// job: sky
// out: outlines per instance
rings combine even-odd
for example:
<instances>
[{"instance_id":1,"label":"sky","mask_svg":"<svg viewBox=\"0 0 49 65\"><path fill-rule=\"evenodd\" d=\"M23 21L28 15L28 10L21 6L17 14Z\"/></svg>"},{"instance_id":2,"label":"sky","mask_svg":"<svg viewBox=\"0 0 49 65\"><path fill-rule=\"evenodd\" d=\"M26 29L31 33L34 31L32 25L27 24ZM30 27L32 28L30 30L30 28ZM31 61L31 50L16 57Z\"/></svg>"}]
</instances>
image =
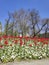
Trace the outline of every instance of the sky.
<instances>
[{"instance_id":1,"label":"sky","mask_svg":"<svg viewBox=\"0 0 49 65\"><path fill-rule=\"evenodd\" d=\"M10 12L14 12L16 9L16 11L21 9L22 8L26 10L31 9L29 10L35 9L39 11L39 14L41 18L49 18L49 0L0 0L0 20L2 23L3 28L5 24L5 19L8 18L8 10Z\"/></svg>"}]
</instances>

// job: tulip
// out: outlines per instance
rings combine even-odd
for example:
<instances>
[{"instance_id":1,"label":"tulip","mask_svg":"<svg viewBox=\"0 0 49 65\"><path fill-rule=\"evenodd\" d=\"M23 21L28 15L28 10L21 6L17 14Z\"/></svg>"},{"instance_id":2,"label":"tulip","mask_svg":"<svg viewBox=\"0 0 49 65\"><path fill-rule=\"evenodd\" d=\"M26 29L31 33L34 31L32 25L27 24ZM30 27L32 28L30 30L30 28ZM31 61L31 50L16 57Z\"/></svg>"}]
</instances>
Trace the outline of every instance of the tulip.
<instances>
[{"instance_id":1,"label":"tulip","mask_svg":"<svg viewBox=\"0 0 49 65\"><path fill-rule=\"evenodd\" d=\"M22 39L20 39L20 46L24 45L23 44Z\"/></svg>"},{"instance_id":2,"label":"tulip","mask_svg":"<svg viewBox=\"0 0 49 65\"><path fill-rule=\"evenodd\" d=\"M32 47L32 44L29 44L30 47Z\"/></svg>"},{"instance_id":3,"label":"tulip","mask_svg":"<svg viewBox=\"0 0 49 65\"><path fill-rule=\"evenodd\" d=\"M1 48L4 46L0 45L0 49Z\"/></svg>"},{"instance_id":4,"label":"tulip","mask_svg":"<svg viewBox=\"0 0 49 65\"><path fill-rule=\"evenodd\" d=\"M0 37L0 42L2 39L2 37Z\"/></svg>"},{"instance_id":5,"label":"tulip","mask_svg":"<svg viewBox=\"0 0 49 65\"><path fill-rule=\"evenodd\" d=\"M18 42L18 40L14 40L14 43L17 44Z\"/></svg>"},{"instance_id":6,"label":"tulip","mask_svg":"<svg viewBox=\"0 0 49 65\"><path fill-rule=\"evenodd\" d=\"M8 43L7 39L4 43L6 46Z\"/></svg>"}]
</instances>

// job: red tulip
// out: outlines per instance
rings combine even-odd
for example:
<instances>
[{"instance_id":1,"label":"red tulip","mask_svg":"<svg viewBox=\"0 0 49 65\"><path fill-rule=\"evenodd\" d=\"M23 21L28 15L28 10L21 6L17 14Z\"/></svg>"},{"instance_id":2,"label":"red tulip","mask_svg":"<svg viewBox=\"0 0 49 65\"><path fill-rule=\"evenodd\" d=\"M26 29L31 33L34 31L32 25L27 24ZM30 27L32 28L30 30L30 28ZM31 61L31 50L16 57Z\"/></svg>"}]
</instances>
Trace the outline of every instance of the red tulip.
<instances>
[{"instance_id":1,"label":"red tulip","mask_svg":"<svg viewBox=\"0 0 49 65\"><path fill-rule=\"evenodd\" d=\"M7 45L8 43L7 39L4 43L5 44Z\"/></svg>"},{"instance_id":2,"label":"red tulip","mask_svg":"<svg viewBox=\"0 0 49 65\"><path fill-rule=\"evenodd\" d=\"M44 44L48 44L47 40L45 43L44 41Z\"/></svg>"},{"instance_id":3,"label":"red tulip","mask_svg":"<svg viewBox=\"0 0 49 65\"><path fill-rule=\"evenodd\" d=\"M1 48L4 46L0 45L0 49Z\"/></svg>"},{"instance_id":4,"label":"red tulip","mask_svg":"<svg viewBox=\"0 0 49 65\"><path fill-rule=\"evenodd\" d=\"M0 38L0 42L2 40L1 36Z\"/></svg>"},{"instance_id":5,"label":"red tulip","mask_svg":"<svg viewBox=\"0 0 49 65\"><path fill-rule=\"evenodd\" d=\"M32 47L32 44L29 44L30 47Z\"/></svg>"},{"instance_id":6,"label":"red tulip","mask_svg":"<svg viewBox=\"0 0 49 65\"><path fill-rule=\"evenodd\" d=\"M34 40L34 44L37 45L35 41Z\"/></svg>"},{"instance_id":7,"label":"red tulip","mask_svg":"<svg viewBox=\"0 0 49 65\"><path fill-rule=\"evenodd\" d=\"M4 35L3 37L4 39L8 38L8 36Z\"/></svg>"},{"instance_id":8,"label":"red tulip","mask_svg":"<svg viewBox=\"0 0 49 65\"><path fill-rule=\"evenodd\" d=\"M17 44L18 42L18 40L14 40L14 43Z\"/></svg>"},{"instance_id":9,"label":"red tulip","mask_svg":"<svg viewBox=\"0 0 49 65\"><path fill-rule=\"evenodd\" d=\"M22 39L20 39L20 46L24 45L23 44Z\"/></svg>"}]
</instances>

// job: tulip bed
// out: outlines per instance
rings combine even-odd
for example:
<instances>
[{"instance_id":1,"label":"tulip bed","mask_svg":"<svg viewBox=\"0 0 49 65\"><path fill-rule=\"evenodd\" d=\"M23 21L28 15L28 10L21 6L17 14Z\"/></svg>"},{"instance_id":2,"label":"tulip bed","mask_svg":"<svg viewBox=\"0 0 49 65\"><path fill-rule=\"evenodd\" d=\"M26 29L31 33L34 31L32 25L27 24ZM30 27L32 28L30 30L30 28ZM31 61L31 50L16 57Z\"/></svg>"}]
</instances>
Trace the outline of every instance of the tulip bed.
<instances>
[{"instance_id":1,"label":"tulip bed","mask_svg":"<svg viewBox=\"0 0 49 65\"><path fill-rule=\"evenodd\" d=\"M24 60L29 59L40 59L49 57L49 39L47 38L37 38L23 37L19 37L7 36L4 36L0 37L0 60L3 62L7 62L14 61L16 59L26 59Z\"/></svg>"}]
</instances>

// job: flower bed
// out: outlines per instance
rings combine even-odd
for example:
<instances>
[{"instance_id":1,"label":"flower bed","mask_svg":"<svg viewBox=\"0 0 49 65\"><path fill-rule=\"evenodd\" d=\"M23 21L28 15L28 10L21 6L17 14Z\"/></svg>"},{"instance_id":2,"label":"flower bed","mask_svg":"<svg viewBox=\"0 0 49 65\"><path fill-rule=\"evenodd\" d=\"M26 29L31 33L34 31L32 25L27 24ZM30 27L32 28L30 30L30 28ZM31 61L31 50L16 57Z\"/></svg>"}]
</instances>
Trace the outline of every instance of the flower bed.
<instances>
[{"instance_id":1,"label":"flower bed","mask_svg":"<svg viewBox=\"0 0 49 65\"><path fill-rule=\"evenodd\" d=\"M9 37L5 36L1 36L3 37L0 37L0 60L3 62L7 62L14 61L16 59L26 59L24 60L29 59L40 59L49 57L49 39L45 38L37 38L23 37L19 37L7 36Z\"/></svg>"}]
</instances>

